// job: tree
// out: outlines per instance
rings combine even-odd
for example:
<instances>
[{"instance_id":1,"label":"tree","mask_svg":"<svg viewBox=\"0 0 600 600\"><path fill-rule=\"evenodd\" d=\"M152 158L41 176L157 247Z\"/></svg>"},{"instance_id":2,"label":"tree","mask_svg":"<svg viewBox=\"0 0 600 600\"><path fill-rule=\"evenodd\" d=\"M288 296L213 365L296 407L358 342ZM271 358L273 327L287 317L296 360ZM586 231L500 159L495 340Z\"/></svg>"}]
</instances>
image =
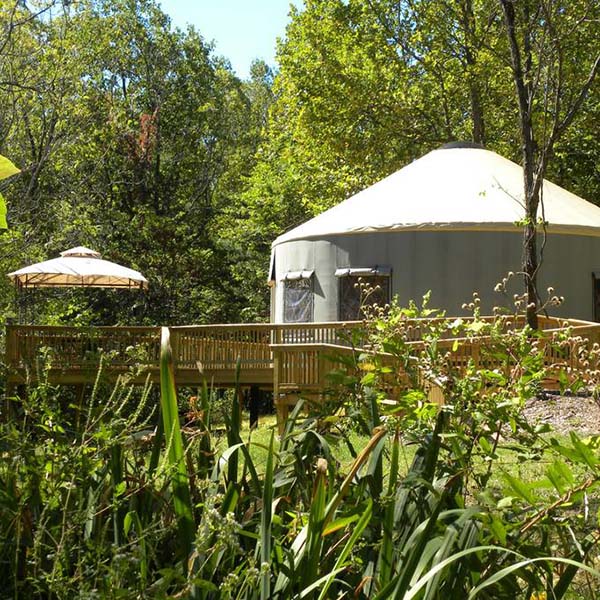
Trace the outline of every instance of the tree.
<instances>
[{"instance_id":1,"label":"tree","mask_svg":"<svg viewBox=\"0 0 600 600\"><path fill-rule=\"evenodd\" d=\"M375 0L308 0L302 12L292 8L291 21L278 51L280 70L274 81L274 100L248 191L244 193L238 228L263 252L261 279L265 281L267 264L264 256L276 236L400 168L414 158L452 139L486 140L510 148L504 141L508 127L510 112L501 110L507 105L494 51L482 42L488 37L487 7L469 0L438 2ZM485 114L491 114L487 127Z\"/></svg>"},{"instance_id":2,"label":"tree","mask_svg":"<svg viewBox=\"0 0 600 600\"><path fill-rule=\"evenodd\" d=\"M506 35L501 4L496 0L320 0L308 0L303 11L294 11L278 55L281 68L274 82L275 100L249 191L245 196L248 216L243 225L264 234L264 246L282 231L327 208L447 141L471 139L515 161L522 155L519 107L513 100L513 80L510 44ZM597 196L599 178L593 176L600 150L594 124L600 116L600 94L597 86L587 85L588 103L578 102L574 92L585 84L598 39L597 11L590 0L561 5L553 0L528 0L532 6L548 5L547 11L557 13L548 24L540 16L541 7L531 17L530 26L535 28L530 84L534 94L530 107L535 115L532 121L537 141L552 133L549 127L551 87L556 83L555 71L561 74L559 110L564 121L569 105L578 105L570 116L571 128L561 126L554 137L554 153L546 168L554 181L593 201ZM555 65L553 43L565 55L578 58ZM514 3L515 9L524 6L520 0ZM542 87L548 79L547 96Z\"/></svg>"},{"instance_id":3,"label":"tree","mask_svg":"<svg viewBox=\"0 0 600 600\"><path fill-rule=\"evenodd\" d=\"M594 1L565 2L550 0L499 0L510 50L510 63L519 112L519 123L524 184L525 221L523 247L523 271L527 302L527 321L532 328L537 328L537 311L539 304L537 276L540 265L537 244L538 226L543 217L543 180L555 146L581 110L593 86L600 68L600 53L597 46L600 18L600 5Z\"/></svg>"},{"instance_id":4,"label":"tree","mask_svg":"<svg viewBox=\"0 0 600 600\"><path fill-rule=\"evenodd\" d=\"M23 24L12 32L6 61L0 61L0 102L11 110L0 114L0 149L25 166L10 207L11 233L3 238L2 268L5 272L81 243L98 249L109 258L141 270L152 281L148 295L135 297L101 291L73 297L57 314L68 312L101 322L181 323L237 320L247 302L236 283L231 284L232 258L221 242L224 223L220 217L236 200L255 159L260 96L236 78L226 60L214 56L198 31L173 29L168 18L152 0L83 0L38 18L21 6ZM11 292L3 279L2 303L7 306ZM11 86L1 86L5 76L12 75ZM0 10L0 20L13 18Z\"/></svg>"}]
</instances>

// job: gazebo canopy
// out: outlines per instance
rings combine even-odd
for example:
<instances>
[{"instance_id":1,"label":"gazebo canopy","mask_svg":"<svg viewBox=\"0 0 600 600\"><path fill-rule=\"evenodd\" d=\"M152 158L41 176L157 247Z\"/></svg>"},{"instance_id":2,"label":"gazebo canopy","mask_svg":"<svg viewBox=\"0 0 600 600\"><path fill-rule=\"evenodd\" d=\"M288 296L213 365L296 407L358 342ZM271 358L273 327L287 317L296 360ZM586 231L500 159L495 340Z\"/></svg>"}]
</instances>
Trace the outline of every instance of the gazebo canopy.
<instances>
[{"instance_id":1,"label":"gazebo canopy","mask_svg":"<svg viewBox=\"0 0 600 600\"><path fill-rule=\"evenodd\" d=\"M28 266L7 275L20 288L49 287L87 287L148 289L148 282L142 274L132 269L102 259L100 253L84 247L76 247L61 253L60 257Z\"/></svg>"}]
</instances>

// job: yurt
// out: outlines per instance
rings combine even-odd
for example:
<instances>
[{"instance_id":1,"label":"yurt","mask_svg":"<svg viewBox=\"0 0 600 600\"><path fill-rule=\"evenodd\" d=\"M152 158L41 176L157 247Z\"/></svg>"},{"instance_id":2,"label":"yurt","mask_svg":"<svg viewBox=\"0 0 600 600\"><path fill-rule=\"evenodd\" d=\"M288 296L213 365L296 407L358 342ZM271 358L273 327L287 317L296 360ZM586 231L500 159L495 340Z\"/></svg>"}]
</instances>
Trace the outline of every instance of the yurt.
<instances>
[{"instance_id":1,"label":"yurt","mask_svg":"<svg viewBox=\"0 0 600 600\"><path fill-rule=\"evenodd\" d=\"M412 299L418 301L431 290L430 306L444 309L448 315L466 314L462 307L476 291L480 296L484 313L491 313L493 306L510 304L510 299L495 291L496 284L509 272L521 272L524 207L522 167L492 152L470 143L451 143L431 152L368 188L279 237L273 242L269 278L272 289L271 320L278 323L341 321L361 318L361 282L375 289L367 301L382 304L397 296L401 305ZM543 186L543 205L537 217L547 223L546 234L539 233L538 246L544 249L537 287L544 292L550 285L566 300L550 312L554 315L600 321L600 208L546 180ZM521 277L514 277L512 292L522 291Z\"/></svg>"}]
</instances>

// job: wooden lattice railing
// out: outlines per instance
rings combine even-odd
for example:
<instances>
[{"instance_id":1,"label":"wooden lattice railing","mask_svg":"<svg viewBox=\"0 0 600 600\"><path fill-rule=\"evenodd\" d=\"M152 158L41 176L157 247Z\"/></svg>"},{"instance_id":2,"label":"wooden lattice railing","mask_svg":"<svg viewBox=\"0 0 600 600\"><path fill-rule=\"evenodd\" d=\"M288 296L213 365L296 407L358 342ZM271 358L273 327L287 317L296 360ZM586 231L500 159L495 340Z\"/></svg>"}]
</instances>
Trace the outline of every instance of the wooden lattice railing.
<instances>
[{"instance_id":1,"label":"wooden lattice railing","mask_svg":"<svg viewBox=\"0 0 600 600\"><path fill-rule=\"evenodd\" d=\"M171 327L171 338L176 369L191 372L210 371L216 386L220 383L217 373L234 370L239 357L243 371L273 371L272 385L276 393L317 392L325 386L325 375L336 366L330 357L347 355L355 344L361 346L360 337L355 335L363 325L359 322L297 324L242 324ZM6 346L6 360L10 373L33 366L45 347L47 360L53 369L73 374L79 371L94 369L101 354L108 354L110 368L120 370L136 365L146 365L150 370L157 369L160 349L160 330L156 327L64 327L7 325ZM494 368L492 358L482 350L490 338L480 337L454 339L449 329L437 344L451 352L452 365L460 370L471 361L480 367ZM574 320L540 317L540 326L548 340L565 326L570 326L572 335L600 342L600 324ZM578 341L559 350L542 340L547 346L547 364L577 367ZM422 344L423 324L431 325L432 319L412 319L403 323L405 334L417 348ZM507 331L524 324L507 317L504 322Z\"/></svg>"},{"instance_id":2,"label":"wooden lattice railing","mask_svg":"<svg viewBox=\"0 0 600 600\"><path fill-rule=\"evenodd\" d=\"M312 343L348 345L352 330L362 325L357 323L268 324L232 324L171 327L171 340L175 364L178 369L220 371L234 369L239 358L242 369L270 369L273 365L272 344L286 344L290 345ZM160 350L160 327L81 327L9 325L6 329L6 363L12 369L26 368L34 364L45 349L46 360L52 369L73 370L87 368L97 363L101 354L106 354L112 368L122 368L135 364L157 368Z\"/></svg>"},{"instance_id":3,"label":"wooden lattice railing","mask_svg":"<svg viewBox=\"0 0 600 600\"><path fill-rule=\"evenodd\" d=\"M47 362L52 368L71 369L92 368L97 367L99 359L102 354L106 355L112 368L124 367L141 362L145 364L158 366L160 351L160 328L154 327L78 327L9 325L6 329L6 361L9 367L18 368L34 365L45 349Z\"/></svg>"}]
</instances>

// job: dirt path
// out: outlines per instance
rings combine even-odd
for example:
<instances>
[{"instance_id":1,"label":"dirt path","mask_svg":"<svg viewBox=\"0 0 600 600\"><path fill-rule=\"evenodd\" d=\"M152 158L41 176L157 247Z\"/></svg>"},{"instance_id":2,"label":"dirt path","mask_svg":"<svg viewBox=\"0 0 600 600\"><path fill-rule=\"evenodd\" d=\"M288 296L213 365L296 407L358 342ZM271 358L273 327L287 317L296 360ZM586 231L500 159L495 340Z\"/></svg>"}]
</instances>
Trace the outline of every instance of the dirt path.
<instances>
[{"instance_id":1,"label":"dirt path","mask_svg":"<svg viewBox=\"0 0 600 600\"><path fill-rule=\"evenodd\" d=\"M588 397L577 397L553 396L549 395L545 398L535 398L528 401L525 406L524 413L530 422L536 424L549 423L557 433L566 435L573 430L581 436L600 434L600 404Z\"/></svg>"}]
</instances>

